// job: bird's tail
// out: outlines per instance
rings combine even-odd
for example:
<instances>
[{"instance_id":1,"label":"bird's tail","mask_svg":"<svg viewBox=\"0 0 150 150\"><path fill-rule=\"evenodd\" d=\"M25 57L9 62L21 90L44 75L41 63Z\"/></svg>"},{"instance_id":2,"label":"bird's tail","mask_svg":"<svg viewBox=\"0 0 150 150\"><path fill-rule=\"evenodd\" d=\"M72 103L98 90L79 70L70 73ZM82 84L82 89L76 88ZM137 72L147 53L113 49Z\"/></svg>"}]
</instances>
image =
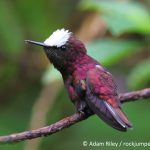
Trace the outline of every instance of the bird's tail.
<instances>
[{"instance_id":1,"label":"bird's tail","mask_svg":"<svg viewBox=\"0 0 150 150\"><path fill-rule=\"evenodd\" d=\"M121 107L117 107L117 108L112 107L109 103L104 100L102 100L95 96L93 96L93 97L89 99L88 97L86 100L88 104L88 105L92 111L96 114L104 121L112 127L120 131L126 131L127 129L128 128L132 128L132 125L128 120L125 114L122 112Z\"/></svg>"},{"instance_id":2,"label":"bird's tail","mask_svg":"<svg viewBox=\"0 0 150 150\"><path fill-rule=\"evenodd\" d=\"M115 124L117 125L113 126L115 128L121 131L126 131L128 127L129 128L132 128L132 124L131 124L126 116L122 110L121 107L119 107L115 108L110 105L110 104L105 101L104 102L105 107L106 105L106 109L108 110L107 112L109 116L110 114L110 118L113 118L114 122L116 122ZM110 123L110 125L114 125L112 124Z\"/></svg>"}]
</instances>

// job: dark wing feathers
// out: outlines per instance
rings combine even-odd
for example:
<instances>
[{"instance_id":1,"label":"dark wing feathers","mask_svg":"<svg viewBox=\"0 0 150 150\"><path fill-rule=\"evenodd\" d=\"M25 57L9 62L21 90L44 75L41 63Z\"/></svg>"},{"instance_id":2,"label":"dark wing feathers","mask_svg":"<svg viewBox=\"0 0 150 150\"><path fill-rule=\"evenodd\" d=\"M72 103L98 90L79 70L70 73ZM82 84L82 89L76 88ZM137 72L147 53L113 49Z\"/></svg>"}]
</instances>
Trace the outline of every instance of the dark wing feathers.
<instances>
[{"instance_id":1,"label":"dark wing feathers","mask_svg":"<svg viewBox=\"0 0 150 150\"><path fill-rule=\"evenodd\" d=\"M115 88L113 84L114 83L106 83L109 82L113 82L112 76L111 75L109 80L108 82L106 77L110 75L106 73L108 72L103 72L103 75L100 70L96 68L92 70L91 70L87 73L86 84L86 101L91 110L101 118L101 119L114 128L121 131L126 131L128 127L130 127L132 126L125 115L122 111L118 100L116 96L116 90L111 88ZM100 76L101 75L102 75L106 78L101 81ZM104 91L104 94L103 92L101 89L105 90ZM116 99L113 98L116 97ZM106 93L106 97L105 95ZM108 75L105 75L106 74ZM105 80L107 81L104 81ZM101 83L102 82L104 83ZM102 99L103 98L105 99Z\"/></svg>"}]
</instances>

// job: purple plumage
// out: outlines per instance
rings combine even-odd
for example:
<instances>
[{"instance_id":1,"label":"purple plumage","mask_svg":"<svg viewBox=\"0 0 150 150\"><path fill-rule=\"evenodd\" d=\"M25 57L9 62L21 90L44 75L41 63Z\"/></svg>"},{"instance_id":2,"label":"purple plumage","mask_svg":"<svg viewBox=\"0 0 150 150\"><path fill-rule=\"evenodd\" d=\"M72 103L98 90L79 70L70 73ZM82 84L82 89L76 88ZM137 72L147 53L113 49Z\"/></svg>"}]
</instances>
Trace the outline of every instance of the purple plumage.
<instances>
[{"instance_id":1,"label":"purple plumage","mask_svg":"<svg viewBox=\"0 0 150 150\"><path fill-rule=\"evenodd\" d=\"M93 113L97 114L100 118L112 127L120 131L125 131L132 126L123 112L119 101L116 87L112 75L98 62L86 54L86 49L83 43L79 40L71 33L67 31L63 30L58 30L52 34L43 44L44 49L49 59L54 65L61 73L64 81L65 86L68 92L70 98L73 103L78 111L82 111L88 113ZM34 44L43 45L40 43L31 41L27 41ZM53 37L59 36L57 40L53 40Z\"/></svg>"}]
</instances>

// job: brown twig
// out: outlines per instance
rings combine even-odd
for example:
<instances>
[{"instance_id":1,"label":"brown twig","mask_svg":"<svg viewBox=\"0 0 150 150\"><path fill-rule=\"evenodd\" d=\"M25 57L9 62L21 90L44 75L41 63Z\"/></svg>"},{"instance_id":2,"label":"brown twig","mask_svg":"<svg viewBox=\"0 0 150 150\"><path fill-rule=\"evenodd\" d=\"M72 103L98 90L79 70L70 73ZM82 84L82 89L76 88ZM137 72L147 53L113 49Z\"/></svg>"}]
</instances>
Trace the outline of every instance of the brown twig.
<instances>
[{"instance_id":1,"label":"brown twig","mask_svg":"<svg viewBox=\"0 0 150 150\"><path fill-rule=\"evenodd\" d=\"M149 98L150 98L150 88L147 88L142 90L136 91L125 93L119 95L119 98L122 104L123 103L133 101L134 101L144 98L144 99Z\"/></svg>"},{"instance_id":2,"label":"brown twig","mask_svg":"<svg viewBox=\"0 0 150 150\"><path fill-rule=\"evenodd\" d=\"M9 135L5 136L0 136L0 143L2 144L6 143L10 143L19 142L24 140L38 138L38 137L50 135L60 131L64 129L65 128L69 127L74 124L83 120L87 119L90 115L88 115L84 113L76 113L71 116L65 118L55 123L45 127L36 129L34 130L22 132ZM142 98L150 98L150 88L149 88L141 90L132 92L121 94L120 93L119 98L122 104L123 103L138 100Z\"/></svg>"}]
</instances>

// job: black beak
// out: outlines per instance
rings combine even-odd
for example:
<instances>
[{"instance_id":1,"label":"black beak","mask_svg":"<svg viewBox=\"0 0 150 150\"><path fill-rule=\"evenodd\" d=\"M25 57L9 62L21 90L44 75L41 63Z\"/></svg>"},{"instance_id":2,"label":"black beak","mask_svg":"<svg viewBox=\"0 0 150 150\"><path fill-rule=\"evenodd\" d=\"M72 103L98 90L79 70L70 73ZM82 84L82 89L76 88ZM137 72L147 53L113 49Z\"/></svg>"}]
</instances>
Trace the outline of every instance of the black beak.
<instances>
[{"instance_id":1,"label":"black beak","mask_svg":"<svg viewBox=\"0 0 150 150\"><path fill-rule=\"evenodd\" d=\"M48 46L41 42L38 42L30 40L25 40L25 43L28 43L41 46L45 47L49 47Z\"/></svg>"}]
</instances>

